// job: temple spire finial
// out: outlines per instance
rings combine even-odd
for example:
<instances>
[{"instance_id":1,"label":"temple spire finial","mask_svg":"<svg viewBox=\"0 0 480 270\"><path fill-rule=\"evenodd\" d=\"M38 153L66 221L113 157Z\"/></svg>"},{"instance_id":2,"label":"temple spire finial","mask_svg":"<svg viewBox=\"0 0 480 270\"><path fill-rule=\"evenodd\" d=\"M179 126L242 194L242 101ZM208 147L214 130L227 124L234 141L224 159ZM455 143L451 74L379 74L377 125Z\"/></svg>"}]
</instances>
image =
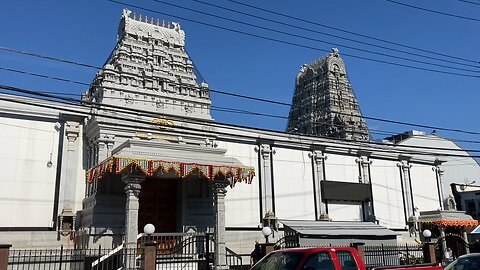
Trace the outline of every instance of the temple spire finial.
<instances>
[{"instance_id":1,"label":"temple spire finial","mask_svg":"<svg viewBox=\"0 0 480 270\"><path fill-rule=\"evenodd\" d=\"M133 15L133 19L136 20L136 13L134 11Z\"/></svg>"},{"instance_id":2,"label":"temple spire finial","mask_svg":"<svg viewBox=\"0 0 480 270\"><path fill-rule=\"evenodd\" d=\"M139 21L142 21L142 16L143 15L139 14Z\"/></svg>"},{"instance_id":3,"label":"temple spire finial","mask_svg":"<svg viewBox=\"0 0 480 270\"><path fill-rule=\"evenodd\" d=\"M159 19L157 18L156 22L156 26L159 26Z\"/></svg>"}]
</instances>

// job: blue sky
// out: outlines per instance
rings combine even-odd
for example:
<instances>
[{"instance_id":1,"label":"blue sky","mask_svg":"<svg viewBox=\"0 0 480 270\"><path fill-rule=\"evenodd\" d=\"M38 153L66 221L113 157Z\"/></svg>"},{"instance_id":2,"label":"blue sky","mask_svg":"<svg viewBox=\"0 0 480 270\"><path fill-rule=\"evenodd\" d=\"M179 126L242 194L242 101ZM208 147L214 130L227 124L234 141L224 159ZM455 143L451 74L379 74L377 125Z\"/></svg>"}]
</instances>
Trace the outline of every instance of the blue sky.
<instances>
[{"instance_id":1,"label":"blue sky","mask_svg":"<svg viewBox=\"0 0 480 270\"><path fill-rule=\"evenodd\" d=\"M348 49L344 45L440 64L479 71L480 68L456 65L389 51L292 28L285 24L292 24L371 43L393 47L389 45L254 10L225 0L204 0L210 3L285 22L282 26L222 10L189 0L161 0L167 2L261 26L339 44L335 46L270 32L172 7L151 0L139 1L118 0L162 12L237 30L308 46L329 49L337 46L346 65L348 75L364 115L394 120L480 132L478 117L478 106L480 98L479 83L480 79L421 71L343 56L342 53L428 68L474 75L479 73L454 70L424 65ZM179 21L186 34L187 51L212 89L286 102L290 103L293 92L294 79L301 65L320 57L327 52L282 44L226 31L168 16L131 8L133 12L168 21ZM480 21L458 19L413 9L382 0L356 1L351 0L325 1L244 0L245 3L334 27L453 56L479 61ZM0 31L0 45L100 66L104 63L115 43L118 24L124 6L103 0L69 1L18 1L1 2ZM91 81L96 71L92 69L33 58L0 51L0 67L14 68L87 82ZM80 93L86 90L84 86L19 75L0 70L0 83L42 91ZM406 3L454 14L480 19L480 6L453 0L401 0ZM288 115L288 107L255 102L212 93L212 105L231 108L236 108L284 116ZM287 120L211 111L216 121L283 131ZM413 129L411 127L366 120L370 129L398 132ZM441 136L480 141L480 136L438 131ZM458 143L467 148L480 148L478 144ZM424 54L399 47L394 48ZM383 135L373 134L375 139Z\"/></svg>"}]
</instances>

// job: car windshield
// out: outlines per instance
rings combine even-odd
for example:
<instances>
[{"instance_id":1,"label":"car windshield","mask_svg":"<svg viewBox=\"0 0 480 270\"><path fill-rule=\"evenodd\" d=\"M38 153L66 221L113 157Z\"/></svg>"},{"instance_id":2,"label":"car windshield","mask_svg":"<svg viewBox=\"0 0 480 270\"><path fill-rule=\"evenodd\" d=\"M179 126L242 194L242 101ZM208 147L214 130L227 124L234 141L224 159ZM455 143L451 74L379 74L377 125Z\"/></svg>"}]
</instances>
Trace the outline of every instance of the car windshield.
<instances>
[{"instance_id":1,"label":"car windshield","mask_svg":"<svg viewBox=\"0 0 480 270\"><path fill-rule=\"evenodd\" d=\"M447 266L446 265L445 270L475 270L480 269L480 256L469 256L467 257L459 258L451 263Z\"/></svg>"},{"instance_id":2,"label":"car windshield","mask_svg":"<svg viewBox=\"0 0 480 270\"><path fill-rule=\"evenodd\" d=\"M302 257L303 253L297 252L275 252L269 254L253 266L252 270L294 270L299 262L301 257Z\"/></svg>"}]
</instances>

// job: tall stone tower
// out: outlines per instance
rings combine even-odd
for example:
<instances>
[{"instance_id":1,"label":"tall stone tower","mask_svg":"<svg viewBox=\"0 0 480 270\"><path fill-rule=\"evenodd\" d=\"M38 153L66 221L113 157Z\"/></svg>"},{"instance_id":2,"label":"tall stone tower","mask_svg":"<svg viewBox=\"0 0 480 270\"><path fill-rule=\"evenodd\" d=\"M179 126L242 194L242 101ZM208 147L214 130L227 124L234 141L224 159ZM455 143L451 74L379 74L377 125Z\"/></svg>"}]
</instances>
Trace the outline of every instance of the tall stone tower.
<instances>
[{"instance_id":1,"label":"tall stone tower","mask_svg":"<svg viewBox=\"0 0 480 270\"><path fill-rule=\"evenodd\" d=\"M124 9L118 30L117 44L101 70L97 73L89 90L84 97L87 100L95 102L137 109L169 115L182 116L206 120L211 120L210 109L210 99L208 85L198 78L194 73L194 66L185 50L185 34L178 23L161 21L146 17L138 16Z\"/></svg>"},{"instance_id":2,"label":"tall stone tower","mask_svg":"<svg viewBox=\"0 0 480 270\"><path fill-rule=\"evenodd\" d=\"M296 77L294 94L292 99L292 103L288 119L287 132L298 132L304 134L350 140L365 141L369 140L369 135L365 121L360 113L359 106L347 77L344 63L339 56L338 49L334 48L324 57L308 64L303 65Z\"/></svg>"}]
</instances>

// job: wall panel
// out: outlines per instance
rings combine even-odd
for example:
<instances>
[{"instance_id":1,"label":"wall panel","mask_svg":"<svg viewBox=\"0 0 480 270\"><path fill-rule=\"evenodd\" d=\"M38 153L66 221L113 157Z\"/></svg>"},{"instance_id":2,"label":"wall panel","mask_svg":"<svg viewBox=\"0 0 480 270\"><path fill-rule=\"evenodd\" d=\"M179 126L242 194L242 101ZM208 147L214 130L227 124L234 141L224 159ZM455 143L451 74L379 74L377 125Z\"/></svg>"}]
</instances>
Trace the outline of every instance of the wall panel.
<instances>
[{"instance_id":1,"label":"wall panel","mask_svg":"<svg viewBox=\"0 0 480 270\"><path fill-rule=\"evenodd\" d=\"M274 189L276 216L281 219L311 220L315 220L315 211L313 187L312 169L311 160L308 155L309 152L303 151L280 148L275 148L276 152L273 157L274 175Z\"/></svg>"}]
</instances>

